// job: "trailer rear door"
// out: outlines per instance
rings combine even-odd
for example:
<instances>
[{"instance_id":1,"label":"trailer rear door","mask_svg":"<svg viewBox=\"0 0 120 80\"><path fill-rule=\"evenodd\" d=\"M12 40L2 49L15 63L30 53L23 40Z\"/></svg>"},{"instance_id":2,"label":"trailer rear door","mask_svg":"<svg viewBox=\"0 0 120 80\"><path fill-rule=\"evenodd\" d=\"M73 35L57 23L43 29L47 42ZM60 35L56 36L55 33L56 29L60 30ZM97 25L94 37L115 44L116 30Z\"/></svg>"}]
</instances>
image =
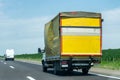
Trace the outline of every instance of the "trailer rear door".
<instances>
[{"instance_id":1,"label":"trailer rear door","mask_svg":"<svg viewBox=\"0 0 120 80\"><path fill-rule=\"evenodd\" d=\"M101 51L102 43L102 36L101 19L100 17L96 18L92 17L73 17L73 14L72 17L67 17L69 16L65 17L66 16L62 17L61 17L60 21L62 22L60 22L61 28L61 55L83 55L87 56L88 55L92 55L101 56L102 49Z\"/></svg>"}]
</instances>

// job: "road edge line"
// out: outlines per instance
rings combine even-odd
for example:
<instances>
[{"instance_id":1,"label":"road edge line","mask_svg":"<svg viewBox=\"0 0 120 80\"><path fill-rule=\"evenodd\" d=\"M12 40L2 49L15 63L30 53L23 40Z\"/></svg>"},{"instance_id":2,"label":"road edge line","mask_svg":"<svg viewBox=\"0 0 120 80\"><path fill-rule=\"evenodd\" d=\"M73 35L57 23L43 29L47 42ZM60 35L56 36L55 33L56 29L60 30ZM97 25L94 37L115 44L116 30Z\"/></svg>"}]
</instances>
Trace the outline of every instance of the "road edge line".
<instances>
[{"instance_id":1,"label":"road edge line","mask_svg":"<svg viewBox=\"0 0 120 80\"><path fill-rule=\"evenodd\" d=\"M110 76L101 74L95 73L90 72L90 74L91 74L103 77L111 78L116 79L120 79L120 77Z\"/></svg>"}]
</instances>

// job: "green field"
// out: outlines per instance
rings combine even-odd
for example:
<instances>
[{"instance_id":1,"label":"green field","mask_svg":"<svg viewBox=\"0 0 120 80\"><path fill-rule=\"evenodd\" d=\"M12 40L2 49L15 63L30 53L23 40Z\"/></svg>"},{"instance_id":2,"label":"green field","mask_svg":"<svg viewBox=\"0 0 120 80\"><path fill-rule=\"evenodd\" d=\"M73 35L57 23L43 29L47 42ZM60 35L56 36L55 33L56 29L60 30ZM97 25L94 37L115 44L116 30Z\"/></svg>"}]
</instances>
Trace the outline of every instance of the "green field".
<instances>
[{"instance_id":1,"label":"green field","mask_svg":"<svg viewBox=\"0 0 120 80\"><path fill-rule=\"evenodd\" d=\"M109 49L101 51L103 52L101 63L101 64L97 66L99 67L106 68L120 70L120 49ZM28 54L16 55L15 58L20 59L33 60L39 60L39 62L42 58L42 54L34 53L36 54Z\"/></svg>"},{"instance_id":2,"label":"green field","mask_svg":"<svg viewBox=\"0 0 120 80\"><path fill-rule=\"evenodd\" d=\"M106 50L101 51L103 52L102 59L100 66L100 67L112 69L120 70L120 49L110 49Z\"/></svg>"},{"instance_id":3,"label":"green field","mask_svg":"<svg viewBox=\"0 0 120 80\"><path fill-rule=\"evenodd\" d=\"M16 60L17 59L30 60L36 60L40 61L42 58L42 54L38 53L40 54L36 53L33 53L35 54L27 54L15 55Z\"/></svg>"}]
</instances>

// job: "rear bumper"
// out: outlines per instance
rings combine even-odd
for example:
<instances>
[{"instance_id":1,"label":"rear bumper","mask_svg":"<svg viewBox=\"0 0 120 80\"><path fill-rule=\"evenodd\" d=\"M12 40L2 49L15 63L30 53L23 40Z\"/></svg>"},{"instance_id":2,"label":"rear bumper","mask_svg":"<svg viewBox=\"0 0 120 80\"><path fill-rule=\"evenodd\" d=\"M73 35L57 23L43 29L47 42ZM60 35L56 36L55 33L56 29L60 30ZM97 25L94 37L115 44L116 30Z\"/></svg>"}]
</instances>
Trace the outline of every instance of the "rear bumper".
<instances>
[{"instance_id":1,"label":"rear bumper","mask_svg":"<svg viewBox=\"0 0 120 80\"><path fill-rule=\"evenodd\" d=\"M86 68L84 67L89 68L91 67L95 65L93 64L100 63L101 60L99 59L91 59L81 60L83 59L79 60L76 60L72 59L74 60L71 59L69 60L63 60L60 62L62 63L62 61L66 61L66 64L62 64L61 63L61 67L62 69L66 68L69 69L67 68L77 69Z\"/></svg>"},{"instance_id":2,"label":"rear bumper","mask_svg":"<svg viewBox=\"0 0 120 80\"><path fill-rule=\"evenodd\" d=\"M47 61L42 60L42 63L44 63L43 67L44 65L48 68L53 68L55 63L56 63L59 70L67 70L80 69L85 69L83 68L89 69L93 66L95 65L93 64L100 63L101 59L96 57L97 58L93 58L89 57L90 58L86 57L88 58L64 58L63 60L63 58L55 60L56 59L46 60Z\"/></svg>"}]
</instances>

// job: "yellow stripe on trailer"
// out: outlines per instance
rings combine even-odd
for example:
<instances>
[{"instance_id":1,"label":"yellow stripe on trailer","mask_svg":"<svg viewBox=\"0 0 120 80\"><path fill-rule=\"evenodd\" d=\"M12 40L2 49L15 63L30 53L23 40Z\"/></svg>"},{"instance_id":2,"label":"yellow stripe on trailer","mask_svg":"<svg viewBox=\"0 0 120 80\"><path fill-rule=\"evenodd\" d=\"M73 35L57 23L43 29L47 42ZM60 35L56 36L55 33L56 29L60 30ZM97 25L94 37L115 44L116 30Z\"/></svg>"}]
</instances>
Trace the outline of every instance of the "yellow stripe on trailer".
<instances>
[{"instance_id":1,"label":"yellow stripe on trailer","mask_svg":"<svg viewBox=\"0 0 120 80\"><path fill-rule=\"evenodd\" d=\"M62 50L61 54L64 55L72 55L70 54L75 55L100 55L101 54L100 49L100 36L64 36L66 35L62 36Z\"/></svg>"},{"instance_id":2,"label":"yellow stripe on trailer","mask_svg":"<svg viewBox=\"0 0 120 80\"><path fill-rule=\"evenodd\" d=\"M100 18L74 18L62 17L61 22L61 26L76 26L89 27L100 27L100 21L101 23Z\"/></svg>"}]
</instances>

